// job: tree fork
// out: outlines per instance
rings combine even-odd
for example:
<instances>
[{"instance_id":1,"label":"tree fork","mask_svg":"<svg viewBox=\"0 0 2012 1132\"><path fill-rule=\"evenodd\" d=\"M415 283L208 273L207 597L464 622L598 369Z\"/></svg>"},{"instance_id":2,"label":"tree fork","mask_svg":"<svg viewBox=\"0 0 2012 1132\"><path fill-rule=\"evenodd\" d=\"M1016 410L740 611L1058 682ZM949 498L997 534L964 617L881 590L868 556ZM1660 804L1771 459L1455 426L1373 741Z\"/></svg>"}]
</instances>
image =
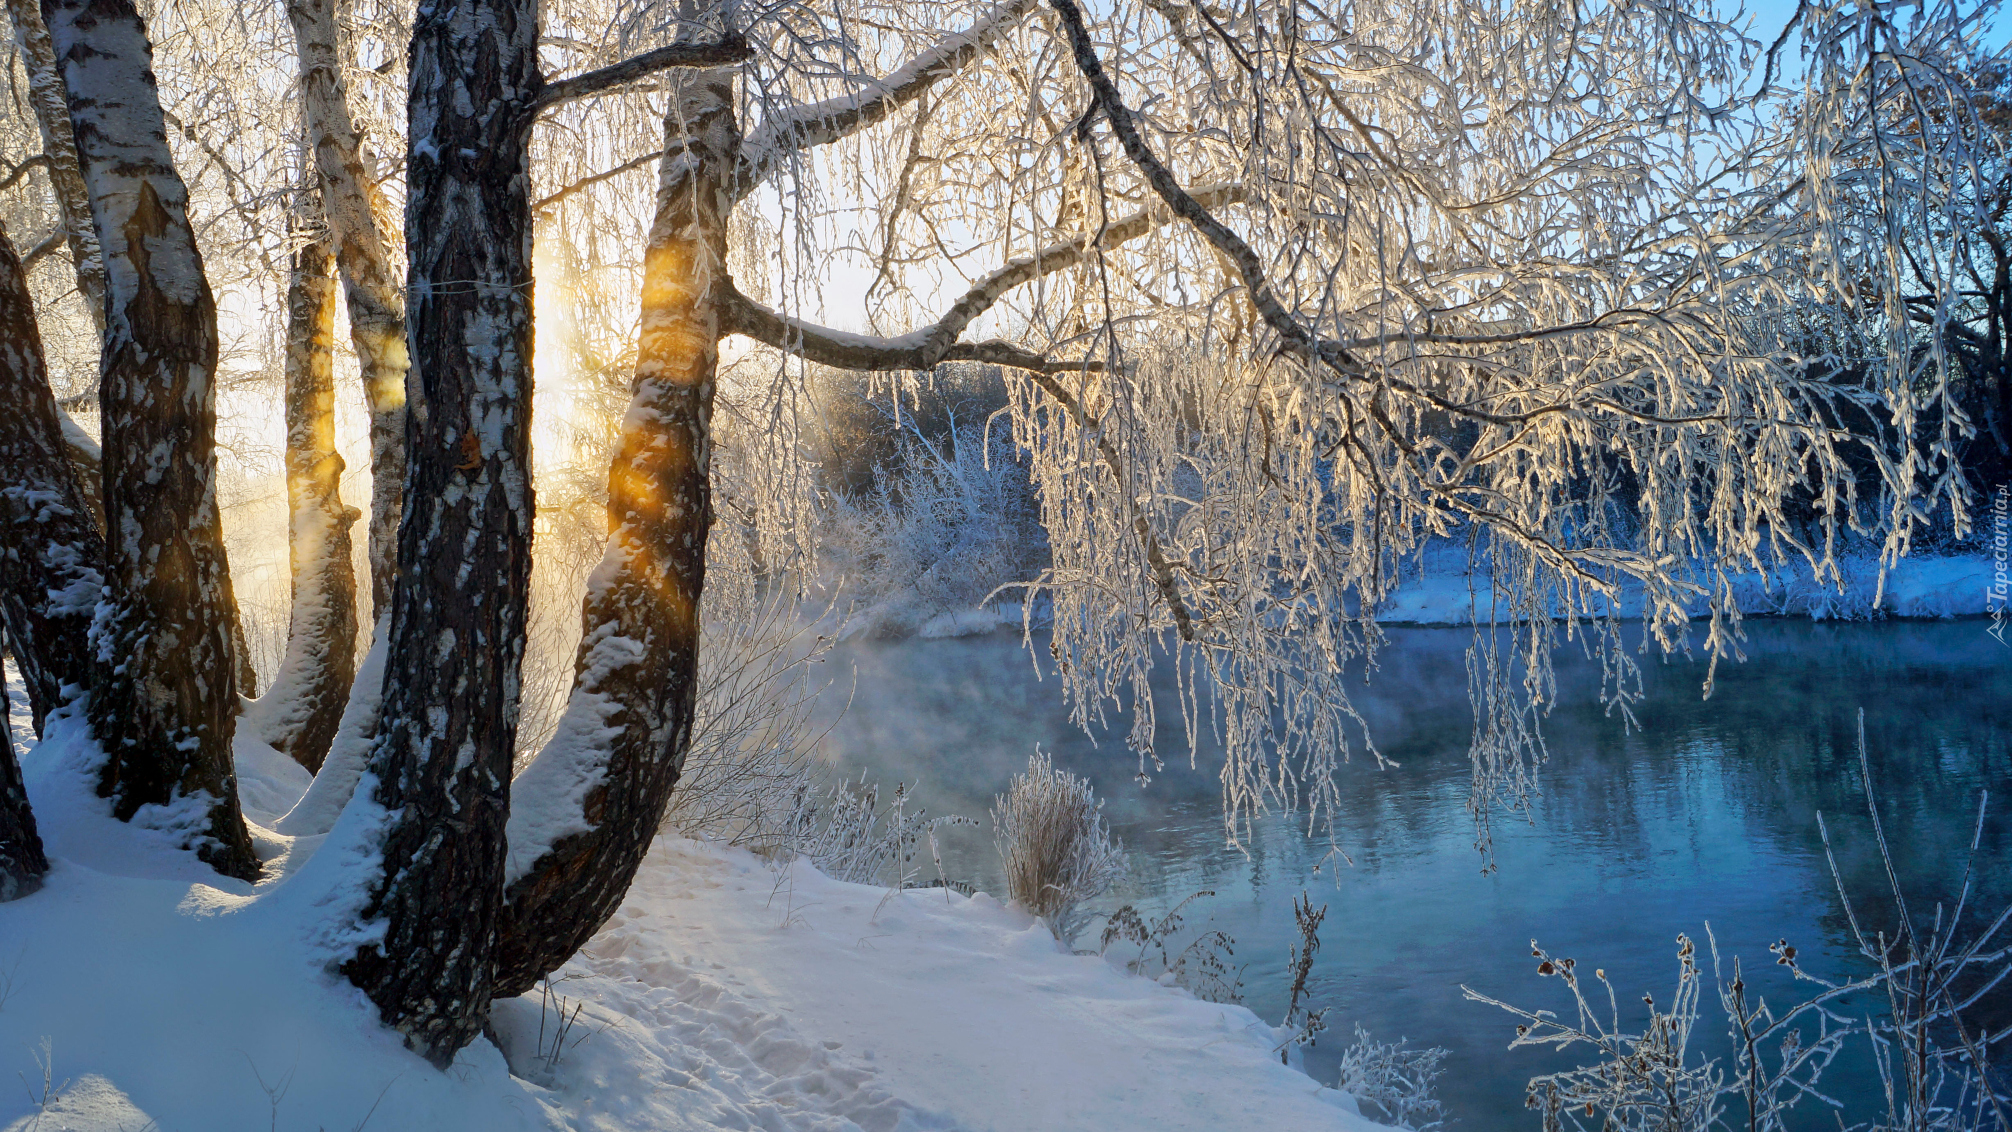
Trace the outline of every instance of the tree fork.
<instances>
[{"instance_id":1,"label":"tree fork","mask_svg":"<svg viewBox=\"0 0 2012 1132\"><path fill-rule=\"evenodd\" d=\"M120 819L130 820L145 807L197 807L182 818L181 832L200 857L229 877L255 879L259 865L239 808L232 753L238 698L233 631L236 618L215 493L215 374L218 352L215 306L187 213L187 190L172 164L144 25L131 0L44 0L42 14L51 34L107 278L100 404L103 425L108 597L92 636L99 653L121 659L101 673L90 699L91 727L108 754L98 787Z\"/></svg>"},{"instance_id":2,"label":"tree fork","mask_svg":"<svg viewBox=\"0 0 2012 1132\"><path fill-rule=\"evenodd\" d=\"M591 782L577 809L553 828L553 815L512 822L508 886L495 962L497 996L523 994L573 954L617 909L657 831L688 751L695 710L705 550L712 513L710 481L711 418L726 279L726 226L741 141L733 109L733 71L714 70L675 77L654 221L646 254L638 360L631 401L609 475L607 551L589 583L573 692L554 740L519 778L517 788L547 796L570 783Z\"/></svg>"}]
</instances>

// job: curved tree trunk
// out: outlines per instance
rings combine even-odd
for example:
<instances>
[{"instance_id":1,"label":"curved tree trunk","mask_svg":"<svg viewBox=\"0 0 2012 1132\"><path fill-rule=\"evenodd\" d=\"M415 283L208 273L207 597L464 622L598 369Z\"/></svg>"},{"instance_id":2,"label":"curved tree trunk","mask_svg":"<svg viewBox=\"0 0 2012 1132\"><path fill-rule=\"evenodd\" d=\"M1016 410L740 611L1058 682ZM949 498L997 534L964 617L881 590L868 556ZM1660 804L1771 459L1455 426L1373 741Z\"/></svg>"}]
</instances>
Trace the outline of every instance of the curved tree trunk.
<instances>
[{"instance_id":1,"label":"curved tree trunk","mask_svg":"<svg viewBox=\"0 0 2012 1132\"><path fill-rule=\"evenodd\" d=\"M404 292L377 218L375 188L364 165L361 144L347 101L339 52L335 0L288 0L286 10L295 34L300 63L303 116L319 174L321 202L344 283L351 330L370 416L372 495L368 533L373 609L378 617L390 609L405 477L405 417L409 360Z\"/></svg>"},{"instance_id":2,"label":"curved tree trunk","mask_svg":"<svg viewBox=\"0 0 2012 1132\"><path fill-rule=\"evenodd\" d=\"M107 524L107 603L94 634L100 652L123 661L102 674L90 697L91 727L108 754L99 787L123 821L139 815L180 832L198 855L227 876L256 878L258 865L239 807L231 750L238 703L233 640L234 606L216 502L214 377L218 352L214 303L186 211L187 191L173 167L142 21L130 0L45 0L43 10L61 71L95 228L107 268L106 330L101 364Z\"/></svg>"},{"instance_id":3,"label":"curved tree trunk","mask_svg":"<svg viewBox=\"0 0 2012 1132\"><path fill-rule=\"evenodd\" d=\"M339 482L345 466L336 448L333 364L336 298L328 236L317 221L293 253L288 292L288 334L285 364L286 468L290 522L291 610L285 655L271 687L254 712L263 739L313 773L320 769L341 719L356 670L354 647L358 619L349 530L359 514L341 503Z\"/></svg>"},{"instance_id":4,"label":"curved tree trunk","mask_svg":"<svg viewBox=\"0 0 2012 1132\"><path fill-rule=\"evenodd\" d=\"M380 941L362 947L343 969L412 1048L442 1068L482 1030L491 997L491 959L499 907L533 520L529 451L532 271L528 162L529 107L539 91L537 0L433 0L419 8L411 45L406 233L412 299L408 322L415 392L406 430L407 478L380 719L369 766L386 820L382 866L362 916L383 926Z\"/></svg>"},{"instance_id":5,"label":"curved tree trunk","mask_svg":"<svg viewBox=\"0 0 2012 1132\"><path fill-rule=\"evenodd\" d=\"M575 953L618 907L661 822L690 741L698 676L699 610L710 521L710 424L721 322L715 298L723 291L726 221L740 138L733 111L732 70L675 75L655 217L646 257L639 356L630 406L610 472L608 509L611 532L604 560L590 581L573 693L555 738L517 780L510 827L507 900L497 949L495 994L520 995Z\"/></svg>"},{"instance_id":6,"label":"curved tree trunk","mask_svg":"<svg viewBox=\"0 0 2012 1132\"><path fill-rule=\"evenodd\" d=\"M93 673L88 634L103 584L104 545L66 456L29 288L17 252L0 228L0 404L7 407L0 415L0 616L28 692L35 728L39 734L49 713L92 686Z\"/></svg>"},{"instance_id":7,"label":"curved tree trunk","mask_svg":"<svg viewBox=\"0 0 2012 1132\"><path fill-rule=\"evenodd\" d=\"M0 904L32 893L38 889L48 864L26 793L10 730L0 726L0 738L0 811Z\"/></svg>"}]
</instances>

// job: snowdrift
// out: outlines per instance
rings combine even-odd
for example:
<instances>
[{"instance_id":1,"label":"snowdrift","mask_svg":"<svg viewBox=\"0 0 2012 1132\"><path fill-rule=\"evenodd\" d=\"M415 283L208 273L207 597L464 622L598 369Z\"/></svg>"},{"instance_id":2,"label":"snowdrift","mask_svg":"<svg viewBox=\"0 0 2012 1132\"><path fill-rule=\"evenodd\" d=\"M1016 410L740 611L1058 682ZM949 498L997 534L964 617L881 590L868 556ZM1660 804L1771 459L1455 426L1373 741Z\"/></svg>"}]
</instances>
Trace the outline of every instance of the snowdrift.
<instances>
[{"instance_id":1,"label":"snowdrift","mask_svg":"<svg viewBox=\"0 0 2012 1132\"><path fill-rule=\"evenodd\" d=\"M356 849L357 805L326 836L290 838L270 828L307 786L307 774L262 743L240 741L241 790L267 872L257 886L222 879L174 844L174 814L155 815L154 827L115 822L89 787L93 750L74 724L59 720L22 761L53 868L40 892L0 907L0 1074L27 1086L0 1090L0 1130L7 1132L229 1132L239 1130L490 1132L727 1129L893 1132L929 1129L1371 1130L1350 1099L1279 1063L1274 1030L1243 1007L1209 1004L1091 957L1064 954L1043 926L990 898L934 889L897 892L830 880L802 860L781 870L742 850L662 837L614 920L538 994L496 1004L492 1033L437 1073L376 1022L374 1007L327 966L343 941L328 932L370 861Z\"/></svg>"}]
</instances>

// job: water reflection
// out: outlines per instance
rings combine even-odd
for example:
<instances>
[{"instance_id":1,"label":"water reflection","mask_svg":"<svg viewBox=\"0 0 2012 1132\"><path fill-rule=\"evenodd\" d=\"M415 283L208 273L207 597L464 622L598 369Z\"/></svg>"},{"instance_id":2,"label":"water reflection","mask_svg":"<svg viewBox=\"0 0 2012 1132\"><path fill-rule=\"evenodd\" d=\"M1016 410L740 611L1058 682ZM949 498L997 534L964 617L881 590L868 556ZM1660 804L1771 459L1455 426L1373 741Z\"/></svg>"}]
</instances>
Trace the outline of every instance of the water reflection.
<instances>
[{"instance_id":1,"label":"water reflection","mask_svg":"<svg viewBox=\"0 0 2012 1132\"><path fill-rule=\"evenodd\" d=\"M1853 625L1750 623L1746 664L1721 666L1713 697L1701 699L1702 662L1644 660L1643 729L1628 733L1595 702L1599 669L1580 657L1560 658L1561 702L1546 725L1551 757L1529 818L1495 822L1495 872L1484 874L1467 813L1469 716L1463 655L1471 637L1460 630L1399 630L1357 702L1394 769L1359 761L1341 773L1345 802L1335 835L1354 865L1323 869L1327 845L1286 816L1262 820L1242 853L1225 848L1216 776L1220 752L1205 744L1193 767L1174 761L1141 788L1118 721L1099 746L1069 724L1054 681L1041 682L1015 636L848 647L835 664L858 675L851 709L831 734L831 754L846 767L916 782L929 810L981 816L1036 743L1097 784L1111 822L1133 853L1133 877L1118 898L1160 910L1199 888L1218 891L1189 919L1232 934L1251 1007L1274 1021L1283 1013L1292 898L1304 887L1330 906L1315 974L1315 1003L1332 1006L1340 1026L1308 1056L1309 1071L1329 1079L1351 1023L1450 1048L1442 1095L1464 1128L1533 1127L1521 1104L1525 1079L1571 1060L1504 1049L1514 1028L1507 1015L1461 1000L1461 982L1527 1007L1566 1008L1557 983L1536 977L1527 941L1605 968L1629 1002L1647 990L1665 999L1675 979L1675 935L1712 927L1722 954L1744 956L1748 980L1777 1002L1796 993L1766 950L1780 936L1799 943L1809 969L1852 971L1843 914L1824 866L1816 814L1829 820L1845 882L1875 920L1891 919L1857 774L1856 713L1863 706L1872 771L1906 891L1925 906L1949 893L1972 831L1979 788L1995 796L1980 851L1982 908L2003 908L2012 887L2012 654L1972 622ZM947 849L950 870L997 892L997 864L985 830ZM1186 750L1172 699L1161 705L1161 751Z\"/></svg>"}]
</instances>

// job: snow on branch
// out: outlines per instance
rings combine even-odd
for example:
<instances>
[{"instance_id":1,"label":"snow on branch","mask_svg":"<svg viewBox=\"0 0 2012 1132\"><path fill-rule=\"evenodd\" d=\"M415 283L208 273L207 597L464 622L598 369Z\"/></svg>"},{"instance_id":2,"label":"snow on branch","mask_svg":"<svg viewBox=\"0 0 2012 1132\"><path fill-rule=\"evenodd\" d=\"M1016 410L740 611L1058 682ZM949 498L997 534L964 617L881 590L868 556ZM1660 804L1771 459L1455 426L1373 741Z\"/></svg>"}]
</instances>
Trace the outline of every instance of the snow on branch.
<instances>
[{"instance_id":1,"label":"snow on branch","mask_svg":"<svg viewBox=\"0 0 2012 1132\"><path fill-rule=\"evenodd\" d=\"M743 335L819 364L860 372L879 371L926 370L946 361L976 361L1042 373L1084 370L1086 362L1054 361L1023 346L995 339L977 343L938 343L936 332L943 323L896 337L875 337L824 327L784 315L730 288L721 303L726 310L722 330Z\"/></svg>"},{"instance_id":2,"label":"snow on branch","mask_svg":"<svg viewBox=\"0 0 2012 1132\"><path fill-rule=\"evenodd\" d=\"M529 113L536 115L563 103L601 93L645 78L667 69L724 66L751 58L752 49L744 38L736 34L730 34L715 42L670 44L605 67L545 85L529 106Z\"/></svg>"},{"instance_id":3,"label":"snow on branch","mask_svg":"<svg viewBox=\"0 0 2012 1132\"><path fill-rule=\"evenodd\" d=\"M1034 0L1003 0L965 30L946 37L887 76L838 97L779 111L764 122L745 146L741 185L758 185L787 154L833 142L879 122L928 91L937 81L956 73L984 51L1034 7Z\"/></svg>"}]
</instances>

